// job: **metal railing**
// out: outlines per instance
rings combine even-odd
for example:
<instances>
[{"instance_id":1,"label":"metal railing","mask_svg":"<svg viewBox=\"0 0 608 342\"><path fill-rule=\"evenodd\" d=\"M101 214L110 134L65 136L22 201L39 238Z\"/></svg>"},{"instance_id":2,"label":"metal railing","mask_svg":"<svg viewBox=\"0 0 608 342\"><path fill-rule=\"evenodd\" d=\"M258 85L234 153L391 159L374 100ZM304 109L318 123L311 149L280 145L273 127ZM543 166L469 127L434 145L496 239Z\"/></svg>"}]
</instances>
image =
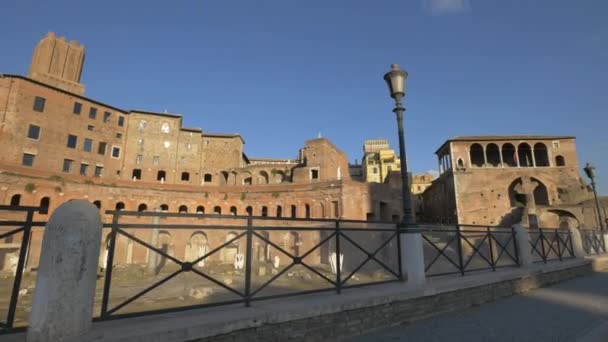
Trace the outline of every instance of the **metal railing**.
<instances>
[{"instance_id":1,"label":"metal railing","mask_svg":"<svg viewBox=\"0 0 608 342\"><path fill-rule=\"evenodd\" d=\"M572 242L572 238L570 230L564 229L552 229L538 228L536 229L530 229L529 234L530 238L529 242L531 246L531 253L534 259L534 262L541 262L546 263L549 261L568 259L575 258Z\"/></svg>"},{"instance_id":2,"label":"metal railing","mask_svg":"<svg viewBox=\"0 0 608 342\"><path fill-rule=\"evenodd\" d=\"M607 252L604 236L604 232L599 230L589 229L579 229L581 234L583 249L587 255L595 255L605 253Z\"/></svg>"},{"instance_id":3,"label":"metal railing","mask_svg":"<svg viewBox=\"0 0 608 342\"><path fill-rule=\"evenodd\" d=\"M218 215L152 212L107 211L106 214L113 215L112 223L103 226L109 228L107 257L101 302L100 315L96 320L104 320L240 303L248 306L254 301L326 291L335 291L340 294L341 289L402 280L399 231L394 223L328 219L308 219ZM161 277L138 292L123 299L117 304L111 305L110 293L113 285L113 272L115 268L116 242L119 235L132 241L160 257L177 265L177 269ZM193 274L232 295L233 299L175 307L134 311L123 313L118 312L149 292L159 288L181 274ZM179 230L230 231L234 233L222 243L191 261L183 260L174 256L165 249L136 236L136 231L151 229L168 231ZM217 275L198 265L215 257L224 249L235 245L239 239L245 239L245 249L243 254L244 282L243 288L228 284ZM285 267L272 270L277 272L269 278L256 284L252 281L253 243L254 239L273 248L290 261ZM286 293L263 295L262 291L266 289L296 266L300 266L308 272L322 280L327 287ZM318 240L305 251L295 253L265 234L272 231L297 233L319 236ZM120 218L133 218L156 217L165 220L169 218L197 220L211 220L217 222L208 224L160 223L121 223ZM326 272L308 260L313 253L320 254L321 245L335 253L333 273ZM352 283L360 270L371 262L375 263L388 279ZM364 232L367 236L376 235L376 243L374 247L364 246L368 241L358 239L353 235ZM358 252L362 257L354 264L349 255ZM223 221L240 221L247 222L243 225L222 224ZM352 265L346 270L343 266L343 256ZM383 258L378 256L379 252L391 247ZM308 227L304 224L326 225L323 227ZM398 262L392 267L388 265L390 260Z\"/></svg>"},{"instance_id":4,"label":"metal railing","mask_svg":"<svg viewBox=\"0 0 608 342\"><path fill-rule=\"evenodd\" d=\"M18 259L10 292L10 297L6 314L4 317L0 317L0 333L6 333L23 330L23 327L15 327L15 318L17 310L22 279L26 263L28 248L30 241L31 232L33 227L43 227L47 222L37 222L33 221L34 213L38 212L43 213L47 213L47 208L26 206L16 206L0 205L0 211L5 211L20 212L25 214L25 219L9 220L0 221L0 227L12 227L8 232L0 233L0 241L7 239L13 239L21 235L21 240L18 244Z\"/></svg>"},{"instance_id":5,"label":"metal railing","mask_svg":"<svg viewBox=\"0 0 608 342\"><path fill-rule=\"evenodd\" d=\"M519 259L515 231L511 228L505 228L470 225L457 225L455 226L426 226L421 229L414 229L406 231L420 233L424 241L423 245L425 257L425 272L428 277L456 274L464 275L469 272L488 270L495 271L500 268L507 267L518 267Z\"/></svg>"}]
</instances>

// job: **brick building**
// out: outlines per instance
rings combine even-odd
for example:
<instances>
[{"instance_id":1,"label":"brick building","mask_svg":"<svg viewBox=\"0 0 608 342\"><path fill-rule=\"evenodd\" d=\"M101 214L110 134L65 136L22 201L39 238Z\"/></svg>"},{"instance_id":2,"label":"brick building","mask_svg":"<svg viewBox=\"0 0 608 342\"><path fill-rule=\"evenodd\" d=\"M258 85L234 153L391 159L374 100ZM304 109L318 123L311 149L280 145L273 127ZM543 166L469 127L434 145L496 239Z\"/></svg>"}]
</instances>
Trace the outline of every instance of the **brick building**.
<instances>
[{"instance_id":1,"label":"brick building","mask_svg":"<svg viewBox=\"0 0 608 342\"><path fill-rule=\"evenodd\" d=\"M581 177L574 137L560 136L465 136L449 139L435 152L438 157L440 175L423 194L424 220L431 222L508 226L520 222L547 228L572 227L598 228L597 215L591 192ZM603 208L604 214L608 209L608 203L604 202Z\"/></svg>"},{"instance_id":2,"label":"brick building","mask_svg":"<svg viewBox=\"0 0 608 342\"><path fill-rule=\"evenodd\" d=\"M210 133L199 128L183 127L181 115L137 110L127 110L84 96L85 87L80 81L84 60L84 47L76 42L48 33L36 47L28 77L0 73L0 142L4 147L0 159L0 204L47 205L50 213L63 202L72 199L88 199L103 211L108 210L188 212L302 218L333 218L398 220L401 215L399 184L370 184L350 179L347 156L326 138L311 139L298 151L295 159L248 158L244 150L244 140L240 135ZM176 255L185 256L187 243L194 236L168 237ZM104 214L103 221L108 222L110 217ZM293 240L294 246L302 241ZM215 238L205 235L210 241Z\"/></svg>"}]
</instances>

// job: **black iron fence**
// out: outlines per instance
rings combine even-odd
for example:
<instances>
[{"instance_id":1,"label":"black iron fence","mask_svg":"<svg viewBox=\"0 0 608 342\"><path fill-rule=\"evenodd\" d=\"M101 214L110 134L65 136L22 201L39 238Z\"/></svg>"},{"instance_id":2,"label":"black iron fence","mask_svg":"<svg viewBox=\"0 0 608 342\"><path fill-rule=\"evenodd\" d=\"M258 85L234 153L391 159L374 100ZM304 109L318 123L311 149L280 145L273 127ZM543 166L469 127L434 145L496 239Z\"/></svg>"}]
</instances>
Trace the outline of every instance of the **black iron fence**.
<instances>
[{"instance_id":1,"label":"black iron fence","mask_svg":"<svg viewBox=\"0 0 608 342\"><path fill-rule=\"evenodd\" d=\"M515 230L508 228L467 225L445 226L422 226L400 230L394 223L367 221L324 219L308 219L153 212L107 211L113 217L111 223L104 224L96 297L96 321L222 305L250 305L254 301L326 291L340 293L342 289L404 280L402 269L400 233L420 233L422 238L426 273L428 277L452 274L465 274L477 271L495 271L502 267L518 267L520 259ZM11 211L26 217L13 219L14 215L4 215L0 225L0 262L10 252L15 263L8 277L0 277L0 295L7 297L0 301L0 334L25 330L35 279L24 278L31 288L23 289L24 270L31 269L37 255L31 255L41 241L42 232L32 234L33 227L44 227L46 222L33 221L36 211L44 212L45 208L0 206L0 211ZM572 238L568 230L549 229L529 230L529 243L536 263L573 258ZM587 253L607 252L601 232L580 230Z\"/></svg>"},{"instance_id":2,"label":"black iron fence","mask_svg":"<svg viewBox=\"0 0 608 342\"><path fill-rule=\"evenodd\" d=\"M37 222L33 220L35 212L46 213L47 208L23 206L14 206L0 205L0 212L11 211L14 217L0 221L0 241L4 242L0 251L0 257L4 269L11 275L2 279L2 288L8 290L7 292L2 291L4 296L8 296L8 305L0 307L0 333L18 331L24 328L15 326L15 320L17 312L19 297L22 285L22 280L24 272L32 230L33 227L43 227L47 222ZM15 265L6 265L4 264L8 259L9 254L18 256Z\"/></svg>"},{"instance_id":3,"label":"black iron fence","mask_svg":"<svg viewBox=\"0 0 608 342\"><path fill-rule=\"evenodd\" d=\"M531 249L533 261L546 263L549 261L568 259L575 257L572 242L572 238L570 230L564 229L530 229L529 232Z\"/></svg>"},{"instance_id":4,"label":"black iron fence","mask_svg":"<svg viewBox=\"0 0 608 342\"><path fill-rule=\"evenodd\" d=\"M582 243L584 250L587 255L595 255L605 253L607 252L604 236L604 232L599 230L587 229L579 229L581 233Z\"/></svg>"},{"instance_id":5,"label":"black iron fence","mask_svg":"<svg viewBox=\"0 0 608 342\"><path fill-rule=\"evenodd\" d=\"M113 217L112 223L104 225L109 231L105 239L104 268L99 320L239 303L249 306L253 301L325 291L339 292L345 288L402 280L399 233L395 223L346 220L309 219L147 212L106 211ZM139 253L139 261L148 265L140 282L129 282L116 272L129 274L128 265L121 267L121 263L138 263L132 258ZM176 236L181 233L182 241L189 241L183 246L173 242L172 232ZM117 253L123 249L121 261L117 262ZM128 290L137 287L137 292ZM141 250L137 254L135 246Z\"/></svg>"},{"instance_id":6,"label":"black iron fence","mask_svg":"<svg viewBox=\"0 0 608 342\"><path fill-rule=\"evenodd\" d=\"M418 232L422 234L426 276L430 277L460 273L463 277L467 272L490 270L495 271L500 268L507 267L515 267L519 265L519 258L515 231L510 228L504 228L470 225L457 225L455 226L424 226L418 229L411 230L408 232Z\"/></svg>"}]
</instances>

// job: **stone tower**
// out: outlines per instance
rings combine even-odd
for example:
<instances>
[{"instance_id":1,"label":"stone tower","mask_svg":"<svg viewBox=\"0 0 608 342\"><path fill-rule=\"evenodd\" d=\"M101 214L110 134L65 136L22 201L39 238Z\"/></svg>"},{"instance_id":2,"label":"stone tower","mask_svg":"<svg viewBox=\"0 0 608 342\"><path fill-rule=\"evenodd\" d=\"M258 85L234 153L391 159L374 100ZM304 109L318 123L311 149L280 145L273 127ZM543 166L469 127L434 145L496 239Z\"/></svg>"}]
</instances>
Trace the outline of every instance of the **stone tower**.
<instances>
[{"instance_id":1,"label":"stone tower","mask_svg":"<svg viewBox=\"0 0 608 342\"><path fill-rule=\"evenodd\" d=\"M54 33L50 32L38 43L34 51L29 73L30 78L44 83L76 94L83 95L85 90L84 85L80 83L80 79L84 60L84 46L80 45L74 40L67 42L65 37L57 37Z\"/></svg>"}]
</instances>

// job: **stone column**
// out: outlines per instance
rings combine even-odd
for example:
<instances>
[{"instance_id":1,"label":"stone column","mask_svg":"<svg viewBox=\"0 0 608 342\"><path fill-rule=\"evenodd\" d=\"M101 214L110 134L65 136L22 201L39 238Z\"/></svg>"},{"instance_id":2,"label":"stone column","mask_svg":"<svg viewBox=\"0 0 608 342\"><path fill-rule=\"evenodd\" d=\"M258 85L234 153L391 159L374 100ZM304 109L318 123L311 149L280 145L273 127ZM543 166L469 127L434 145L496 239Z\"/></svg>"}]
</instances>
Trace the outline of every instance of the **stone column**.
<instances>
[{"instance_id":1,"label":"stone column","mask_svg":"<svg viewBox=\"0 0 608 342\"><path fill-rule=\"evenodd\" d=\"M600 233L602 234L603 242L604 240L605 251L602 252L608 253L608 233Z\"/></svg>"},{"instance_id":2,"label":"stone column","mask_svg":"<svg viewBox=\"0 0 608 342\"><path fill-rule=\"evenodd\" d=\"M586 254L583 247L583 242L582 237L583 239L581 232L576 228L569 228L570 233L572 241L573 252L575 257L578 258L583 258Z\"/></svg>"},{"instance_id":3,"label":"stone column","mask_svg":"<svg viewBox=\"0 0 608 342\"><path fill-rule=\"evenodd\" d=\"M46 226L43 238L40 260L27 335L27 342L60 341L86 341L85 335L90 329L92 321L97 269L101 239L102 224L97 207L85 200L72 200L61 205L54 212Z\"/></svg>"},{"instance_id":4,"label":"stone column","mask_svg":"<svg viewBox=\"0 0 608 342\"><path fill-rule=\"evenodd\" d=\"M520 265L525 266L532 265L533 261L531 253L532 253L532 248L530 244L530 239L528 230L520 224L518 224L513 226L516 234L517 247L518 251L517 250Z\"/></svg>"},{"instance_id":5,"label":"stone column","mask_svg":"<svg viewBox=\"0 0 608 342\"><path fill-rule=\"evenodd\" d=\"M407 282L410 284L421 284L425 283L426 276L425 275L425 266L423 248L423 242L422 233L400 233L401 253L401 260L402 262L401 267L402 274L407 275Z\"/></svg>"}]
</instances>

